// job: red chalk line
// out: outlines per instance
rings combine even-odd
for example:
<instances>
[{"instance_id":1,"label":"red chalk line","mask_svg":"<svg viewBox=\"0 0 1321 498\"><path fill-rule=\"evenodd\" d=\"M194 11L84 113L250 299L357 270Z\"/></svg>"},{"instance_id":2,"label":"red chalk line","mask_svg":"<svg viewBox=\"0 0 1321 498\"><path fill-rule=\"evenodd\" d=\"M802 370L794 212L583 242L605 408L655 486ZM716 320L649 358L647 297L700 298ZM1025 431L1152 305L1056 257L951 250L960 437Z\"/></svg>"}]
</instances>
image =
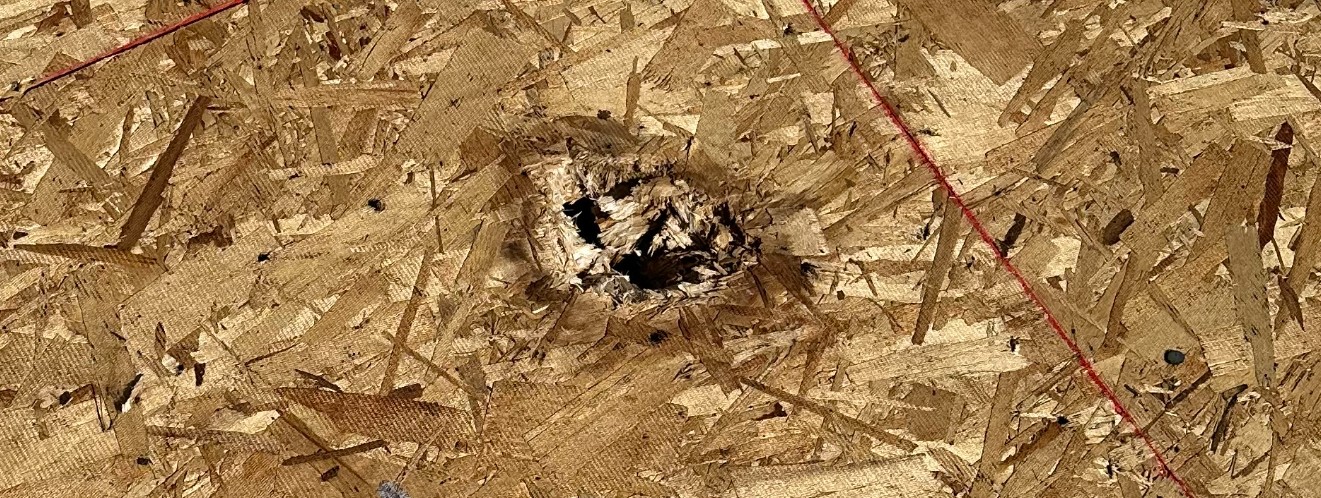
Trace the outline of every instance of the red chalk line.
<instances>
[{"instance_id":1,"label":"red chalk line","mask_svg":"<svg viewBox=\"0 0 1321 498\"><path fill-rule=\"evenodd\" d=\"M25 89L24 93L75 73L103 61L170 34L225 11L243 4L249 0L231 0L187 17L177 22L141 36L115 48L69 67L53 72L41 77Z\"/></svg>"},{"instance_id":2,"label":"red chalk line","mask_svg":"<svg viewBox=\"0 0 1321 498\"><path fill-rule=\"evenodd\" d=\"M1092 362L1085 355L1076 341L1071 338L1023 274L1000 249L998 244L953 186L944 172L935 162L925 147L921 144L897 110L878 90L860 66L850 49L832 29L811 0L800 0L820 29L827 33L853 73L866 88L877 105L881 106L886 115L941 186L982 240L991 250L1000 264L1019 284L1027 298L1040 309L1046 322L1069 349L1088 378L1112 404L1116 413L1133 427L1135 433L1146 445L1157 462L1162 473L1176 483L1186 498L1196 498L1191 489L1173 470L1160 449L1123 404L1114 391L1103 379Z\"/></svg>"}]
</instances>

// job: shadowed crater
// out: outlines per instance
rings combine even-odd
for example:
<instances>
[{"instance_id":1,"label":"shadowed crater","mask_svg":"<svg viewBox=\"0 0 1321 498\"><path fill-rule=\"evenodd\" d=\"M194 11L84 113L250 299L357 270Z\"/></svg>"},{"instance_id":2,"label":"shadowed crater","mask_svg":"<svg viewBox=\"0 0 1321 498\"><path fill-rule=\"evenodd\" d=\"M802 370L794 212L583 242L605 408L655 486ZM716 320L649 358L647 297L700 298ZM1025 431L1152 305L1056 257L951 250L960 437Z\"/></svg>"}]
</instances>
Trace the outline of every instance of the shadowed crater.
<instances>
[{"instance_id":1,"label":"shadowed crater","mask_svg":"<svg viewBox=\"0 0 1321 498\"><path fill-rule=\"evenodd\" d=\"M698 284L735 272L740 264L734 253L743 251L747 238L726 203L712 204L706 195L691 188L684 181L661 176L631 178L600 186L595 191L603 193L595 198L586 192L581 197L563 204L562 211L574 228L581 241L601 250L604 265L599 270L582 272L578 275L588 286L623 278L627 285L618 282L604 287L619 299L637 290L662 291L675 288L682 284Z\"/></svg>"}]
</instances>

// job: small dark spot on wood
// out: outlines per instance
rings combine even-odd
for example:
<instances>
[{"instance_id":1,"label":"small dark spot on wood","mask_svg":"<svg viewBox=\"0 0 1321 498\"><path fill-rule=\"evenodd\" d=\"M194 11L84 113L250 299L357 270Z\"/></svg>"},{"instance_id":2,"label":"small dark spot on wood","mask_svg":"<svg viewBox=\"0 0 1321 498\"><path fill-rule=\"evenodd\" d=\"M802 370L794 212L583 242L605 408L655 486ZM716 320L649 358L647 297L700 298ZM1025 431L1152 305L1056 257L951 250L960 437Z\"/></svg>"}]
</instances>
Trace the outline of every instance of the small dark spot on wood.
<instances>
[{"instance_id":1,"label":"small dark spot on wood","mask_svg":"<svg viewBox=\"0 0 1321 498\"><path fill-rule=\"evenodd\" d=\"M1274 139L1287 146L1271 152L1272 161L1265 180L1263 196L1258 208L1257 226L1259 247L1263 247L1274 238L1276 225L1280 217L1280 207L1284 189L1284 184L1294 137L1294 132L1289 122L1283 122L1280 127Z\"/></svg>"},{"instance_id":2,"label":"small dark spot on wood","mask_svg":"<svg viewBox=\"0 0 1321 498\"><path fill-rule=\"evenodd\" d=\"M269 253L262 252L264 253L259 253L257 256L257 261L260 262L264 262L269 261L270 257Z\"/></svg>"},{"instance_id":3,"label":"small dark spot on wood","mask_svg":"<svg viewBox=\"0 0 1321 498\"><path fill-rule=\"evenodd\" d=\"M129 401L132 395L133 389L143 376L140 372L134 379L129 382L124 386L120 395L116 402L115 408L121 412L124 412L124 407Z\"/></svg>"},{"instance_id":4,"label":"small dark spot on wood","mask_svg":"<svg viewBox=\"0 0 1321 498\"><path fill-rule=\"evenodd\" d=\"M311 381L318 387L332 390L338 392L343 392L341 388L327 379L319 375L308 372L295 368L293 372Z\"/></svg>"},{"instance_id":5,"label":"small dark spot on wood","mask_svg":"<svg viewBox=\"0 0 1321 498\"><path fill-rule=\"evenodd\" d=\"M668 333L662 330L658 329L650 333L648 337L649 342L654 345L658 345L665 341L668 337Z\"/></svg>"},{"instance_id":6,"label":"small dark spot on wood","mask_svg":"<svg viewBox=\"0 0 1321 498\"><path fill-rule=\"evenodd\" d=\"M330 34L330 32L325 32L325 38L327 41L327 51L329 56L336 61L341 60L343 55L341 50Z\"/></svg>"},{"instance_id":7,"label":"small dark spot on wood","mask_svg":"<svg viewBox=\"0 0 1321 498\"><path fill-rule=\"evenodd\" d=\"M791 24L785 26L783 30L783 34L787 36L793 35L797 33L795 29Z\"/></svg>"},{"instance_id":8,"label":"small dark spot on wood","mask_svg":"<svg viewBox=\"0 0 1321 498\"><path fill-rule=\"evenodd\" d=\"M1016 352L1018 348L1020 342L1019 338L1014 336L1010 336L1008 344L1010 352Z\"/></svg>"},{"instance_id":9,"label":"small dark spot on wood","mask_svg":"<svg viewBox=\"0 0 1321 498\"><path fill-rule=\"evenodd\" d=\"M1112 245L1118 243L1123 233L1134 221L1134 217L1131 211L1127 209L1123 209L1116 214L1107 224L1103 229L1101 234L1102 242L1107 245Z\"/></svg>"},{"instance_id":10,"label":"small dark spot on wood","mask_svg":"<svg viewBox=\"0 0 1321 498\"><path fill-rule=\"evenodd\" d=\"M19 231L14 231L13 234L12 238L16 240L19 239L26 237L28 233L24 231L18 230Z\"/></svg>"},{"instance_id":11,"label":"small dark spot on wood","mask_svg":"<svg viewBox=\"0 0 1321 498\"><path fill-rule=\"evenodd\" d=\"M413 383L411 384L394 389L387 395L391 397L403 399L416 399L422 396L424 388L421 384Z\"/></svg>"},{"instance_id":12,"label":"small dark spot on wood","mask_svg":"<svg viewBox=\"0 0 1321 498\"><path fill-rule=\"evenodd\" d=\"M318 12L305 6L300 11L300 15L306 19L314 22L319 23L325 22L325 18Z\"/></svg>"},{"instance_id":13,"label":"small dark spot on wood","mask_svg":"<svg viewBox=\"0 0 1321 498\"><path fill-rule=\"evenodd\" d=\"M609 189L605 194L607 196L617 200L627 198L637 186L641 184L643 178L636 178L626 181L620 182Z\"/></svg>"},{"instance_id":14,"label":"small dark spot on wood","mask_svg":"<svg viewBox=\"0 0 1321 498\"><path fill-rule=\"evenodd\" d=\"M65 405L69 403L72 399L72 392L66 391L61 393L58 397L58 401L59 401L61 405Z\"/></svg>"},{"instance_id":15,"label":"small dark spot on wood","mask_svg":"<svg viewBox=\"0 0 1321 498\"><path fill-rule=\"evenodd\" d=\"M612 115L611 111L602 109L604 110L598 110L596 115L598 119L606 120L610 119Z\"/></svg>"},{"instance_id":16,"label":"small dark spot on wood","mask_svg":"<svg viewBox=\"0 0 1321 498\"><path fill-rule=\"evenodd\" d=\"M200 387L203 382L206 369L206 363L197 363L194 367L195 385Z\"/></svg>"},{"instance_id":17,"label":"small dark spot on wood","mask_svg":"<svg viewBox=\"0 0 1321 498\"><path fill-rule=\"evenodd\" d=\"M759 416L755 419L757 421L789 416L781 403L777 401L772 405L772 409L769 413Z\"/></svg>"},{"instance_id":18,"label":"small dark spot on wood","mask_svg":"<svg viewBox=\"0 0 1321 498\"><path fill-rule=\"evenodd\" d=\"M1186 359L1185 353L1176 349L1169 349L1164 352L1163 357L1165 362L1171 365L1178 365L1183 363Z\"/></svg>"},{"instance_id":19,"label":"small dark spot on wood","mask_svg":"<svg viewBox=\"0 0 1321 498\"><path fill-rule=\"evenodd\" d=\"M1061 415L1056 418L1055 422L1061 426L1067 426L1070 422L1068 418L1063 415Z\"/></svg>"},{"instance_id":20,"label":"small dark spot on wood","mask_svg":"<svg viewBox=\"0 0 1321 498\"><path fill-rule=\"evenodd\" d=\"M811 263L805 261L800 263L800 271L805 275L811 277L817 276L817 267Z\"/></svg>"},{"instance_id":21,"label":"small dark spot on wood","mask_svg":"<svg viewBox=\"0 0 1321 498\"><path fill-rule=\"evenodd\" d=\"M140 456L135 459L135 462L139 465L150 465L152 462L150 458L144 456Z\"/></svg>"},{"instance_id":22,"label":"small dark spot on wood","mask_svg":"<svg viewBox=\"0 0 1321 498\"><path fill-rule=\"evenodd\" d=\"M322 482L326 482L334 478L338 474L340 467L337 465L328 469L320 475L320 479Z\"/></svg>"},{"instance_id":23,"label":"small dark spot on wood","mask_svg":"<svg viewBox=\"0 0 1321 498\"><path fill-rule=\"evenodd\" d=\"M367 205L375 211L380 212L384 210L384 206L382 201L377 198L372 198L367 201Z\"/></svg>"},{"instance_id":24,"label":"small dark spot on wood","mask_svg":"<svg viewBox=\"0 0 1321 498\"><path fill-rule=\"evenodd\" d=\"M1020 213L1015 213L1013 222L1003 239L999 243L999 251L1001 255L1007 255L1021 235L1026 222L1026 217Z\"/></svg>"}]
</instances>

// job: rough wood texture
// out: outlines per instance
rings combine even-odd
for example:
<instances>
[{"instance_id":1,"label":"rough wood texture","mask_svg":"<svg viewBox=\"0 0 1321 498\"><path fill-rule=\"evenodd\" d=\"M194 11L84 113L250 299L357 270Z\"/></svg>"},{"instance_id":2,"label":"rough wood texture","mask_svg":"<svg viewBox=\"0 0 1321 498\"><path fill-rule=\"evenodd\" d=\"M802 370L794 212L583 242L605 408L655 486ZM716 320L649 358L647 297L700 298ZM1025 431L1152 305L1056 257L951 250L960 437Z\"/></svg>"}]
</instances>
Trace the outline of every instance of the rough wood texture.
<instances>
[{"instance_id":1,"label":"rough wood texture","mask_svg":"<svg viewBox=\"0 0 1321 498\"><path fill-rule=\"evenodd\" d=\"M864 0L812 1L880 94L897 108L994 241L984 242L864 88L830 37L800 0L252 0L35 89L38 79L224 2L216 0L12 0L0 11L0 272L0 497L861 497L1311 497L1321 488L1321 338L1321 286L1312 274L1321 255L1321 89L1321 3L1296 0ZM1127 423L995 257L1005 252L1137 425ZM1188 489L1162 472L1144 433Z\"/></svg>"}]
</instances>

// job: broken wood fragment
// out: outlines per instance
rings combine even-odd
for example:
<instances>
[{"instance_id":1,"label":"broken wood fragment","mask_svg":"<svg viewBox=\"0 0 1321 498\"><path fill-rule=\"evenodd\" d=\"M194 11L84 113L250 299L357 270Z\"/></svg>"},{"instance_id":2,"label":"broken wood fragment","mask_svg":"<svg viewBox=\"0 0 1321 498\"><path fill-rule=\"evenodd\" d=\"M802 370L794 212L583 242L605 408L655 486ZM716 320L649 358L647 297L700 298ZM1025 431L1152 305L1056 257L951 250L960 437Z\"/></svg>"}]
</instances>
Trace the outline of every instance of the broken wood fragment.
<instances>
[{"instance_id":1,"label":"broken wood fragment","mask_svg":"<svg viewBox=\"0 0 1321 498\"><path fill-rule=\"evenodd\" d=\"M187 144L202 121L202 117L211 99L206 96L199 96L193 100L165 150L157 159L151 170L151 175L139 195L127 219L121 229L119 238L116 248L127 250L135 246L156 211L164 200L163 193L177 164Z\"/></svg>"}]
</instances>

